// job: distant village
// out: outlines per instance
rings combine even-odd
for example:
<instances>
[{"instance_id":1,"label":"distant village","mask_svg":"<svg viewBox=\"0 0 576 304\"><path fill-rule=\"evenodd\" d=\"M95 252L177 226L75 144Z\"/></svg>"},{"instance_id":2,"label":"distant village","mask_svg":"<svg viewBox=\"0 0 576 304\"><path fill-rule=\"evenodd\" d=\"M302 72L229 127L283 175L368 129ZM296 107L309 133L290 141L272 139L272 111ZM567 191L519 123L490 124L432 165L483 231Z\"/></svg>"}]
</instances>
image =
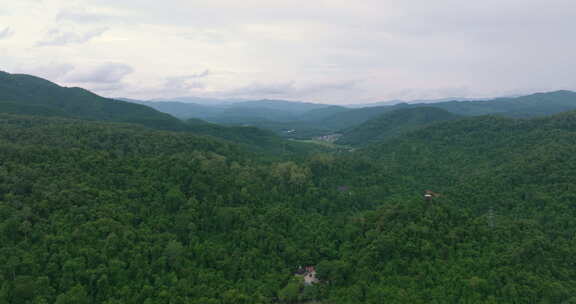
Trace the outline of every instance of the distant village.
<instances>
[{"instance_id":1,"label":"distant village","mask_svg":"<svg viewBox=\"0 0 576 304\"><path fill-rule=\"evenodd\" d=\"M336 134L331 134L322 136L314 137L313 139L318 141L322 141L330 143L334 143L336 140L342 136L342 134L334 133Z\"/></svg>"}]
</instances>

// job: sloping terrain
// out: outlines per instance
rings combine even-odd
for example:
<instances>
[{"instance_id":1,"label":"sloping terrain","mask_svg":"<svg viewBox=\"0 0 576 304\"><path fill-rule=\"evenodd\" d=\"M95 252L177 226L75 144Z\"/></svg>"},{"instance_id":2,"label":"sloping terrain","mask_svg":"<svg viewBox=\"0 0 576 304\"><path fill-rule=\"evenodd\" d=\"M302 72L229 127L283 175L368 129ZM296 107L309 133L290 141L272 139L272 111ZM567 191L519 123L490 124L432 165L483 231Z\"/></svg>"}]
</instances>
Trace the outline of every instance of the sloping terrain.
<instances>
[{"instance_id":1,"label":"sloping terrain","mask_svg":"<svg viewBox=\"0 0 576 304\"><path fill-rule=\"evenodd\" d=\"M246 148L256 151L275 155L280 154L289 154L322 150L320 146L286 141L269 131L261 130L251 127L223 127L204 122L198 123L187 123L169 115L153 109L147 106L119 100L104 98L81 88L67 88L59 86L47 80L30 75L12 74L0 72L0 113L54 117L74 118L95 121L134 123L154 129L191 132L200 135L208 135L224 139L241 144ZM213 108L197 105L184 105L180 103L159 103L163 108L178 112L193 108L209 111Z\"/></svg>"},{"instance_id":2,"label":"sloping terrain","mask_svg":"<svg viewBox=\"0 0 576 304\"><path fill-rule=\"evenodd\" d=\"M576 232L573 188L576 184L576 113L566 113L552 117L526 120L488 116L436 123L358 152L337 155L321 154L289 160L269 161L228 142L182 132L159 131L132 125L54 118L0 114L0 301L11 303L150 303L167 301L177 303L291 303L311 301L322 303L562 303L576 300L576 271L571 262L576 250L573 237ZM293 274L302 265L316 265L319 284L303 285ZM431 201L423 201L422 194L426 188L440 194Z\"/></svg>"},{"instance_id":3,"label":"sloping terrain","mask_svg":"<svg viewBox=\"0 0 576 304\"><path fill-rule=\"evenodd\" d=\"M499 98L488 100L481 100L449 101L433 103L415 103L413 104L401 103L389 106L381 106L353 109L335 114L323 120L322 124L335 130L342 129L347 129L361 124L380 115L399 109L422 107L432 107L439 108L458 115L469 116L479 116L483 115L496 114L508 117L525 117L523 118L551 115L570 110L576 110L576 92L566 91L557 91L553 92L539 93L530 95L511 98Z\"/></svg>"},{"instance_id":4,"label":"sloping terrain","mask_svg":"<svg viewBox=\"0 0 576 304\"><path fill-rule=\"evenodd\" d=\"M397 136L406 132L421 128L436 122L458 119L463 116L456 115L444 110L432 107L417 107L415 108L401 109L392 111L375 118L371 119L366 122L343 133L341 137L336 142L337 144L350 145L366 145L372 143L384 141Z\"/></svg>"},{"instance_id":5,"label":"sloping terrain","mask_svg":"<svg viewBox=\"0 0 576 304\"><path fill-rule=\"evenodd\" d=\"M59 86L47 80L29 75L0 72L0 111L5 113L71 117L94 120L135 123L158 129L175 130L184 130L186 127L182 122L171 116L157 111L148 107L122 101L104 98L80 88L67 88Z\"/></svg>"},{"instance_id":6,"label":"sloping terrain","mask_svg":"<svg viewBox=\"0 0 576 304\"><path fill-rule=\"evenodd\" d=\"M351 152L309 154L310 149L292 149L268 131L217 126L198 120L188 120L185 127L208 136L185 132L175 132L101 119L95 113L89 120L77 118L70 91L95 99L85 105L99 109L100 99L84 91L62 88L37 78L12 76L2 95L8 99L27 94L32 102L10 103L15 113L30 111L38 116L0 114L0 303L297 303L314 301L318 303L566 303L576 302L575 226L576 148L576 111L526 120L487 115L459 119L443 110L425 108L407 108L385 114L379 122L391 127L404 124L403 130L388 140ZM302 266L315 266L319 283L306 285L293 274ZM261 145L277 151L275 157L251 152L250 147ZM438 194L431 200L422 199L425 189ZM71 115L75 118L48 117L42 107L52 116ZM48 92L62 93L51 97L37 97ZM367 129L366 138L380 133ZM242 145L215 137L234 139ZM441 116L449 121L434 121Z\"/></svg>"}]
</instances>

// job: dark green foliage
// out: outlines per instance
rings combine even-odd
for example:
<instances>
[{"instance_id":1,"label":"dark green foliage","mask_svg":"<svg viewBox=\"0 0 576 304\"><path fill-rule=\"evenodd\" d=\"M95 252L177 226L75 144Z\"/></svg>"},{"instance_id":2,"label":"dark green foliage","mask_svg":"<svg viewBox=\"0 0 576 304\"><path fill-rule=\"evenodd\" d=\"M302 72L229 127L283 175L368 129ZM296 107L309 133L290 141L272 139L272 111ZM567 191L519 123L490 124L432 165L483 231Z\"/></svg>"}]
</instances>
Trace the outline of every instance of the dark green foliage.
<instances>
[{"instance_id":1,"label":"dark green foliage","mask_svg":"<svg viewBox=\"0 0 576 304\"><path fill-rule=\"evenodd\" d=\"M264 151L269 154L282 155L282 156L320 152L328 150L322 146L302 143L294 141L284 140L271 131L249 126L224 126L210 123L197 119L190 119L185 122L188 124L190 131L196 134L208 135L228 140L243 145L247 148L255 152L260 152Z\"/></svg>"},{"instance_id":2,"label":"dark green foliage","mask_svg":"<svg viewBox=\"0 0 576 304\"><path fill-rule=\"evenodd\" d=\"M169 115L159 112L148 107L101 97L81 88L69 88L61 87L44 79L29 75L17 74L10 74L0 71L0 111L6 113L33 115L73 117L94 120L137 123L154 128L168 130L185 130L186 126L180 121Z\"/></svg>"},{"instance_id":3,"label":"dark green foliage","mask_svg":"<svg viewBox=\"0 0 576 304\"><path fill-rule=\"evenodd\" d=\"M322 122L325 118L337 113L350 110L344 107L309 103L275 100L268 100L248 101L222 105L200 105L192 103L176 102L159 102L128 100L132 102L142 104L182 119L200 119L215 123L236 126L252 126L272 131L281 136L293 138L308 138L333 133L335 129L326 127ZM285 132L288 130L295 130L295 132Z\"/></svg>"},{"instance_id":4,"label":"dark green foliage","mask_svg":"<svg viewBox=\"0 0 576 304\"><path fill-rule=\"evenodd\" d=\"M399 109L405 108L409 108L410 105L403 103L392 106L387 106L369 107L357 109L351 109L347 111L337 113L326 118L322 122L322 124L327 126L334 130L340 130L349 128L355 126L359 125L371 119L383 114Z\"/></svg>"},{"instance_id":5,"label":"dark green foliage","mask_svg":"<svg viewBox=\"0 0 576 304\"><path fill-rule=\"evenodd\" d=\"M4 101L0 101L0 112L3 113L15 114L26 115L51 116L66 117L73 117L69 113L53 107L47 106L40 104L24 104L17 102Z\"/></svg>"},{"instance_id":6,"label":"dark green foliage","mask_svg":"<svg viewBox=\"0 0 576 304\"><path fill-rule=\"evenodd\" d=\"M398 109L429 107L439 108L458 115L471 116L477 116L491 114L496 114L509 117L534 117L555 114L565 111L576 109L576 93L569 91L555 91L557 92L539 93L525 96L510 98L499 98L490 100L472 101L450 101L424 104L422 103L411 104L401 103L391 106L382 106L353 109L335 114L327 118L322 121L323 125L329 127L334 130L345 129L359 125L369 120Z\"/></svg>"},{"instance_id":7,"label":"dark green foliage","mask_svg":"<svg viewBox=\"0 0 576 304\"><path fill-rule=\"evenodd\" d=\"M0 303L303 303L310 300L319 303L572 303L576 292L575 226L576 113L565 113L552 117L527 120L488 116L436 123L353 153L334 155L322 153L304 157L269 161L227 141L181 132L160 131L134 125L0 114ZM293 273L300 266L315 265L322 283L306 287ZM421 197L426 188L441 194L428 203ZM208 126L210 132L236 132ZM189 122L194 127L206 127L202 121Z\"/></svg>"},{"instance_id":8,"label":"dark green foliage","mask_svg":"<svg viewBox=\"0 0 576 304\"><path fill-rule=\"evenodd\" d=\"M314 122L321 121L325 120L327 118L337 114L338 113L344 112L349 110L348 108L340 106L327 106L327 107L316 109L311 110L305 113L300 116L300 119L304 121Z\"/></svg>"},{"instance_id":9,"label":"dark green foliage","mask_svg":"<svg viewBox=\"0 0 576 304\"><path fill-rule=\"evenodd\" d=\"M401 109L392 111L375 118L371 119L364 123L345 132L336 142L337 144L350 145L365 145L376 142L381 142L397 136L403 133L427 126L436 122L452 120L462 117L444 110L431 107L416 107L418 108Z\"/></svg>"},{"instance_id":10,"label":"dark green foliage","mask_svg":"<svg viewBox=\"0 0 576 304\"><path fill-rule=\"evenodd\" d=\"M565 111L576 109L576 92L566 91L554 91L556 92L538 93L520 97L508 98L499 98L483 101L454 101L431 104L429 105L441 108L456 114L472 116L491 114L497 114L509 117L534 117L555 114Z\"/></svg>"},{"instance_id":11,"label":"dark green foliage","mask_svg":"<svg viewBox=\"0 0 576 304\"><path fill-rule=\"evenodd\" d=\"M321 228L324 221L303 211L317 207L300 203L313 188L311 171L290 161L267 165L254 163L236 146L217 140L184 133L173 133L129 126L61 119L0 115L0 277L0 299L11 304L45 301L49 303L96 302L142 303L146 302L207 303L216 299L229 302L264 303L273 300L298 263L312 263L332 246L316 248L314 239L332 232L329 227Z\"/></svg>"},{"instance_id":12,"label":"dark green foliage","mask_svg":"<svg viewBox=\"0 0 576 304\"><path fill-rule=\"evenodd\" d=\"M322 150L320 146L286 141L269 131L261 130L254 127L225 127L207 123L199 120L183 122L167 114L162 113L143 105L101 97L83 89L77 88L65 88L43 79L29 75L11 74L0 72L0 113L57 117L77 118L95 121L126 122L142 125L153 129L177 131L189 131L197 134L214 136L245 145L249 149L263 153L277 155L291 155L302 152L312 152ZM179 103L168 103L167 107L176 105L176 109L182 109Z\"/></svg>"}]
</instances>

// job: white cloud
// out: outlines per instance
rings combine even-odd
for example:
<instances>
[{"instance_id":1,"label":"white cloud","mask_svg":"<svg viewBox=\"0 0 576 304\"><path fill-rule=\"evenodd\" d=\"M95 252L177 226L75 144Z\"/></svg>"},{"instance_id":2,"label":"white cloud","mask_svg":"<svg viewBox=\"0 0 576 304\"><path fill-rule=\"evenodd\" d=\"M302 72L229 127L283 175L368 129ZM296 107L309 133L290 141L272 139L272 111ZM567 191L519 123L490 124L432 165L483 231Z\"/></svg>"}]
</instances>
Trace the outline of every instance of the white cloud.
<instances>
[{"instance_id":1,"label":"white cloud","mask_svg":"<svg viewBox=\"0 0 576 304\"><path fill-rule=\"evenodd\" d=\"M301 84L295 81L289 81L287 82L279 82L275 83L271 82L253 83L232 89L208 93L207 96L225 98L249 98L254 99L265 98L288 99L315 99L325 97L333 97L337 94L348 91L348 92L357 90L360 81L321 82L308 82Z\"/></svg>"},{"instance_id":2,"label":"white cloud","mask_svg":"<svg viewBox=\"0 0 576 304\"><path fill-rule=\"evenodd\" d=\"M74 65L68 63L54 62L47 63L42 63L44 64L37 63L21 65L16 67L13 72L18 73L31 74L49 79L53 81L57 81L63 78L65 75L74 70Z\"/></svg>"},{"instance_id":3,"label":"white cloud","mask_svg":"<svg viewBox=\"0 0 576 304\"><path fill-rule=\"evenodd\" d=\"M209 70L206 70L200 73L181 76L168 77L164 85L163 92L179 95L186 94L191 94L195 91L199 90L203 90L207 87L199 80L207 77L211 74Z\"/></svg>"},{"instance_id":4,"label":"white cloud","mask_svg":"<svg viewBox=\"0 0 576 304\"><path fill-rule=\"evenodd\" d=\"M97 66L85 68L85 67L75 70L67 75L63 80L72 83L89 83L112 84L121 82L124 77L134 72L134 69L129 65L118 63L106 63Z\"/></svg>"},{"instance_id":5,"label":"white cloud","mask_svg":"<svg viewBox=\"0 0 576 304\"><path fill-rule=\"evenodd\" d=\"M41 40L36 43L37 46L62 46L72 44L80 44L88 42L94 38L100 36L109 29L102 26L102 28L97 28L86 31L80 32L68 31L64 31L57 28L51 30L47 33L45 38Z\"/></svg>"}]
</instances>

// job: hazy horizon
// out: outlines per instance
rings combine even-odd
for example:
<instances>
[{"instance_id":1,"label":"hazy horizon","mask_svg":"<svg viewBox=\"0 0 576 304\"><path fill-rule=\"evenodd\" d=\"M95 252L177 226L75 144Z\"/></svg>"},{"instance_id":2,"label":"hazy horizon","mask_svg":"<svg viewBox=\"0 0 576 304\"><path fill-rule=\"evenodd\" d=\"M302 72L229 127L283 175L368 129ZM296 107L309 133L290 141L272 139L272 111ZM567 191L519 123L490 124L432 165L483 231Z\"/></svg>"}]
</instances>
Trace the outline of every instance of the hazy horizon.
<instances>
[{"instance_id":1,"label":"hazy horizon","mask_svg":"<svg viewBox=\"0 0 576 304\"><path fill-rule=\"evenodd\" d=\"M181 0L156 1L148 0L28 0L14 1L0 0L0 69L12 73L26 73L46 78L61 85L82 87L108 97L123 97L145 100L186 96L227 99L275 99L344 105L399 100L405 101L450 98L488 98L560 90L576 90L576 81L574 77L576 41L569 39L576 24L576 2L568 0L488 0L477 3L445 0L431 2L386 0L320 0L315 2L296 0L263 1L201 0L192 2Z\"/></svg>"}]
</instances>

